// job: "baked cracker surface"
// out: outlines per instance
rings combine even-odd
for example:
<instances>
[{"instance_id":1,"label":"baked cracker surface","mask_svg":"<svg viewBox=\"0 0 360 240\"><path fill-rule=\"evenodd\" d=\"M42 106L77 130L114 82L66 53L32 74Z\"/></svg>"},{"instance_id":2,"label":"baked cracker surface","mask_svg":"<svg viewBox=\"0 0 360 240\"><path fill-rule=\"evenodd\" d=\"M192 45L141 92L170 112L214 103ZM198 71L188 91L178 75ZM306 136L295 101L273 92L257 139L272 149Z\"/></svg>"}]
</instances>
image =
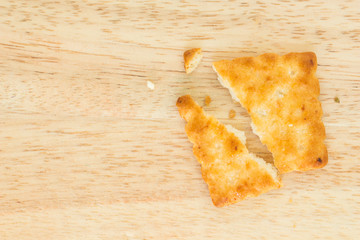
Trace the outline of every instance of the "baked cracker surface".
<instances>
[{"instance_id":1,"label":"baked cracker surface","mask_svg":"<svg viewBox=\"0 0 360 240\"><path fill-rule=\"evenodd\" d=\"M199 105L188 95L180 97L177 101L177 106L181 117L187 121L185 129L189 139L193 144L193 152L201 166L202 176L208 186L211 197L214 205L220 207L235 203L248 197L253 197L270 190L281 187L281 181L274 166L255 156L249 153L244 143L231 131L212 116L207 116Z\"/></svg>"},{"instance_id":2,"label":"baked cracker surface","mask_svg":"<svg viewBox=\"0 0 360 240\"><path fill-rule=\"evenodd\" d=\"M318 98L320 93L319 82L315 75L317 67L317 59L315 54L310 52L290 53L282 56L272 53L268 53L255 57L244 57L231 60L224 60L213 63L213 68L217 73L222 84L229 89L235 99L239 101L251 116L253 129L273 155L275 165L281 173L297 170L302 171L324 167L328 161L327 149L324 142L325 138L325 129L322 119L322 107Z\"/></svg>"}]
</instances>

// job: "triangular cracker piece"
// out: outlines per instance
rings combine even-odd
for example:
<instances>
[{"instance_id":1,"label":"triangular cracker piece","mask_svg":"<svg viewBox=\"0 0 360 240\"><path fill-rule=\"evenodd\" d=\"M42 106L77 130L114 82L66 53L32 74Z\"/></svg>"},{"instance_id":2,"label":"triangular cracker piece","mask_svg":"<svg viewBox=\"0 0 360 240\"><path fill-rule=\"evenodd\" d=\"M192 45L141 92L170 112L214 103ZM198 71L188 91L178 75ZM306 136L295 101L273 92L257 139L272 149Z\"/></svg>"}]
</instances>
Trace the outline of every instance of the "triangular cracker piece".
<instances>
[{"instance_id":1,"label":"triangular cracker piece","mask_svg":"<svg viewBox=\"0 0 360 240\"><path fill-rule=\"evenodd\" d=\"M225 126L213 117L205 115L201 107L188 95L180 97L177 101L177 104L181 117L187 121L186 132L190 141L194 144L193 149L194 154L201 165L202 177L208 185L212 200L215 206L220 207L235 203L248 197L252 197L276 188L281 188L281 182L276 169L273 165L254 155L249 153L245 145L245 134L229 126Z\"/></svg>"},{"instance_id":2,"label":"triangular cracker piece","mask_svg":"<svg viewBox=\"0 0 360 240\"><path fill-rule=\"evenodd\" d=\"M318 79L315 76L317 65L316 55L310 51L303 53L291 53L281 56L270 53L261 55L257 57L245 57L232 60L224 60L213 63L213 67L217 74L222 85L230 90L231 95L246 108L251 117L253 130L260 138L261 142L265 144L273 155L275 165L281 173L297 170L304 171L323 167L327 164L328 158L327 150L324 143L325 137L325 130L322 120L322 108L318 99L320 90Z\"/></svg>"}]
</instances>

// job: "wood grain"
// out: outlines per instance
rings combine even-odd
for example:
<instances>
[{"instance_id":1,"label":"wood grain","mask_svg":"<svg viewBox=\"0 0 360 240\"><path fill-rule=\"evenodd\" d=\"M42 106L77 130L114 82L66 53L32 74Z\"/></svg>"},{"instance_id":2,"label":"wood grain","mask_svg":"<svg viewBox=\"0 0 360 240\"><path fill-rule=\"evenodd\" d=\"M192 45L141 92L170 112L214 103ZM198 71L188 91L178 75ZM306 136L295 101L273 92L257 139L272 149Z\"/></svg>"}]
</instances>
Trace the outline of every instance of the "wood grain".
<instances>
[{"instance_id":1,"label":"wood grain","mask_svg":"<svg viewBox=\"0 0 360 240\"><path fill-rule=\"evenodd\" d=\"M0 239L263 239L356 239L360 233L360 67L360 4L358 0L336 1L192 1L24 1L9 0L0 2L0 123ZM226 123L245 131L249 149L268 161L272 161L271 155L250 130L250 120L244 109L232 101L228 91L220 86L210 65L213 61L244 56L254 56L267 52L286 53L293 51L315 51L318 57L318 71L329 155L329 163L324 169L302 173L283 174L284 188L220 209L214 207L184 131L184 123L178 115L175 105L176 99L183 94L190 94L202 104L206 95L212 96L212 103L204 109ZM190 75L184 75L182 57L183 51L192 47L203 47L204 58L198 69ZM231 108L237 112L235 119L229 119L228 113ZM155 85L154 91L147 88L146 81L152 81ZM340 104L334 101L335 96L340 99Z\"/></svg>"}]
</instances>

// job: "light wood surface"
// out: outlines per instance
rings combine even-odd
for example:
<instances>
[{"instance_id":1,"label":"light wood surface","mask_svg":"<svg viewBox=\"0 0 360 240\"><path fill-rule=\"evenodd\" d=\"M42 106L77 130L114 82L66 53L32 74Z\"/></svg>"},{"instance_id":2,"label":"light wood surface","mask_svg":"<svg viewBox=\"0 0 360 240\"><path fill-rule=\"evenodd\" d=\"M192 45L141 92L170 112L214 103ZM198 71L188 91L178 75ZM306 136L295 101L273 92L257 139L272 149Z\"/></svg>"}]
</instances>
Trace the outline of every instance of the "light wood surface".
<instances>
[{"instance_id":1,"label":"light wood surface","mask_svg":"<svg viewBox=\"0 0 360 240\"><path fill-rule=\"evenodd\" d=\"M29 1L5 0L0 3L0 239L357 239L360 234L360 0L330 1L210 1ZM329 155L329 163L324 169L302 173L293 172L283 175L284 187L225 208L216 208L212 205L206 185L201 178L200 169L184 131L184 121L179 117L175 104L177 97L189 93L202 105L207 94L214 100L204 109L224 122L245 131L249 149L270 162L271 155L250 130L250 120L244 109L232 101L228 91L220 86L211 67L213 61L272 52L282 54L292 51L315 51L318 57L318 71ZM198 69L191 75L184 75L182 52L190 47L203 47L204 57ZM236 110L236 117L230 120L228 115L230 109ZM155 84L154 91L147 88L147 80ZM333 97L338 97L341 103L336 103Z\"/></svg>"}]
</instances>

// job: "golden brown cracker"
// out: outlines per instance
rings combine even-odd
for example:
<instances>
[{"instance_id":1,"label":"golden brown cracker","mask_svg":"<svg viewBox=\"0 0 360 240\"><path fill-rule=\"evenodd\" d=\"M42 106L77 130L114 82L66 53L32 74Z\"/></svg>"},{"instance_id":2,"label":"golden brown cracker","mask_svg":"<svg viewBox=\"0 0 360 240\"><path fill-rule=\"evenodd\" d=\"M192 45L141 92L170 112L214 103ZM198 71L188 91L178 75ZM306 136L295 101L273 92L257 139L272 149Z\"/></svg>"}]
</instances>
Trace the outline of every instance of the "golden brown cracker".
<instances>
[{"instance_id":1,"label":"golden brown cracker","mask_svg":"<svg viewBox=\"0 0 360 240\"><path fill-rule=\"evenodd\" d=\"M281 181L274 166L255 156L249 153L245 145L245 136L230 126L225 126L213 117L206 115L201 107L188 95L180 97L177 101L177 106L180 114L187 122L185 129L189 139L193 144L193 152L201 166L202 176L208 186L212 200L215 206L220 207L235 203L248 197L252 197L276 188L281 187Z\"/></svg>"},{"instance_id":2,"label":"golden brown cracker","mask_svg":"<svg viewBox=\"0 0 360 240\"><path fill-rule=\"evenodd\" d=\"M231 60L224 60L213 63L213 68L218 74L220 82L229 89L234 98L240 102L242 106L246 108L251 117L254 131L273 154L275 166L283 173L295 170L304 171L323 167L327 164L328 158L327 149L324 143L325 137L325 129L322 119L322 108L318 99L320 91L319 82L315 75L317 64L316 54L310 52L303 53L291 53L281 56L271 53L264 54L256 57L244 57Z\"/></svg>"}]
</instances>

